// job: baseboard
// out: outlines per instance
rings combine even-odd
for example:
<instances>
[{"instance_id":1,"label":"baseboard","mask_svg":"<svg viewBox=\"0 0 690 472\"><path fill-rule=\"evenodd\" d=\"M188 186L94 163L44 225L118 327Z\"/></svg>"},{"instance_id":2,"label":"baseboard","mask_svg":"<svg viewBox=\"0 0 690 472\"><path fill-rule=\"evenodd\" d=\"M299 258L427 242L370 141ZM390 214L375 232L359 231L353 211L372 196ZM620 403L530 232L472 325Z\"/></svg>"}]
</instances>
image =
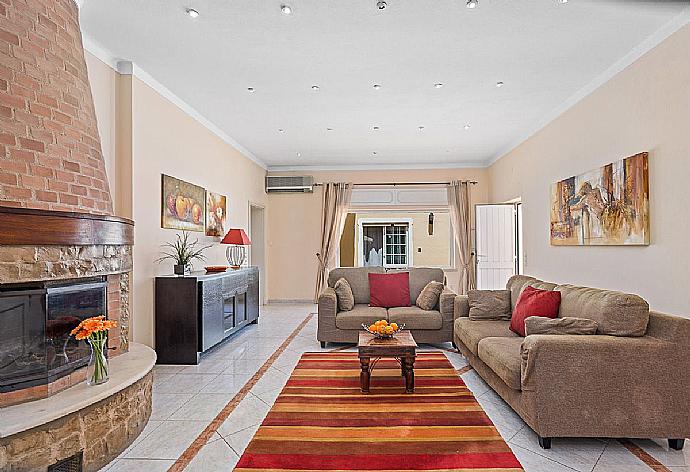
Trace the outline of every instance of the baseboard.
<instances>
[{"instance_id":1,"label":"baseboard","mask_svg":"<svg viewBox=\"0 0 690 472\"><path fill-rule=\"evenodd\" d=\"M313 300L311 299L269 299L267 303L270 304L314 304Z\"/></svg>"}]
</instances>

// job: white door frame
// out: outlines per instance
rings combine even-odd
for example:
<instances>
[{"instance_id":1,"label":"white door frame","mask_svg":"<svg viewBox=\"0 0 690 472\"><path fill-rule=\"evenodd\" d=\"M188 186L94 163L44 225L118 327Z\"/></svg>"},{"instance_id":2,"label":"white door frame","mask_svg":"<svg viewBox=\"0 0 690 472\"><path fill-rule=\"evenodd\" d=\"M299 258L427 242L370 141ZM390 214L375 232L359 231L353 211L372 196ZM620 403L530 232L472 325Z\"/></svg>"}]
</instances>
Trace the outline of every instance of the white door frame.
<instances>
[{"instance_id":1,"label":"white door frame","mask_svg":"<svg viewBox=\"0 0 690 472\"><path fill-rule=\"evenodd\" d=\"M479 207L496 206L513 206L513 215L514 221L513 225L514 229L513 242L513 274L520 274L521 264L519 260L521 236L519 232L521 228L521 223L518 219L518 206L521 202L506 202L504 203L482 204L475 204L474 207L475 226L474 243L474 257L475 273L478 289L479 287L479 267L480 259L478 237L480 224L479 223L478 211Z\"/></svg>"},{"instance_id":2,"label":"white door frame","mask_svg":"<svg viewBox=\"0 0 690 472\"><path fill-rule=\"evenodd\" d=\"M260 243L263 247L263 265L259 266L259 274L260 278L259 282L260 288L260 305L266 304L266 296L267 292L266 282L267 278L266 269L267 242L266 215L266 207L264 204L248 201L248 222L247 226L249 233L251 239L252 237L252 247L254 244L252 226L252 208L261 209L261 215L263 231L263 239ZM250 248L248 256L248 264L252 265L254 261L252 261L252 252Z\"/></svg>"}]
</instances>

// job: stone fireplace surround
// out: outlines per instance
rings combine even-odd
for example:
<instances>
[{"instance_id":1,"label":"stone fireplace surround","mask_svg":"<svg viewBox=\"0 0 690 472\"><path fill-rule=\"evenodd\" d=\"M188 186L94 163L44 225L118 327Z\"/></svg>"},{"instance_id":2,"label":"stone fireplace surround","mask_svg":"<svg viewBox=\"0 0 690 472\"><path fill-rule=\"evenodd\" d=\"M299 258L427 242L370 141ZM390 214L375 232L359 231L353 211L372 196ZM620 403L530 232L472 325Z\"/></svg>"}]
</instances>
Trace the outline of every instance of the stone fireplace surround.
<instances>
[{"instance_id":1,"label":"stone fireplace surround","mask_svg":"<svg viewBox=\"0 0 690 472\"><path fill-rule=\"evenodd\" d=\"M93 387L85 386L85 367L51 383L0 394L0 470L25 471L45 471L48 466L75 454L81 454L83 471L95 471L116 457L141 433L151 413L152 368L155 362L155 352L146 346L129 343L130 310L129 305L134 223L129 220L112 216L36 209L3 207L0 201L0 285L39 281L74 280L105 277L107 284L107 315L120 323L109 335L111 366L111 380L105 384Z\"/></svg>"},{"instance_id":2,"label":"stone fireplace surround","mask_svg":"<svg viewBox=\"0 0 690 472\"><path fill-rule=\"evenodd\" d=\"M109 333L109 356L113 357L127 352L129 344L129 315L130 274L132 266L133 222L122 218L78 213L8 208L0 207L0 285L28 282L84 279L96 276L104 276L107 282L107 318L118 321L118 326ZM9 392L0 392L0 407L7 406L50 396L84 380L84 367L51 383ZM38 233L54 230L55 234L42 236Z\"/></svg>"}]
</instances>

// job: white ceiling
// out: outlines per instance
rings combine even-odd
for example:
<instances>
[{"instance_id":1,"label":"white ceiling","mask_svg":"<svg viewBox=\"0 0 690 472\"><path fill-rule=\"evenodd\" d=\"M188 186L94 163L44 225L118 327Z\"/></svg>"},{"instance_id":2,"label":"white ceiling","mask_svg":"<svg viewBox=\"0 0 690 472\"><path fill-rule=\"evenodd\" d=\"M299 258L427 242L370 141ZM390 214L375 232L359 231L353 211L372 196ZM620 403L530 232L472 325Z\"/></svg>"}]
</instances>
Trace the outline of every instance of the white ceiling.
<instances>
[{"instance_id":1,"label":"white ceiling","mask_svg":"<svg viewBox=\"0 0 690 472\"><path fill-rule=\"evenodd\" d=\"M287 166L351 167L356 166L439 166L486 165L538 129L615 70L687 21L686 1L572 0L563 5L554 0L481 0L477 10L465 9L465 0L388 0L388 9L377 11L376 0L285 0L294 8L291 16L282 15L279 0L87 0L81 11L83 34L114 57L130 60L271 168ZM187 6L199 10L200 18L192 19L184 13ZM383 86L378 92L371 86L377 82ZM315 83L321 87L317 93L310 89ZM498 80L506 83L501 89L495 86Z\"/></svg>"}]
</instances>

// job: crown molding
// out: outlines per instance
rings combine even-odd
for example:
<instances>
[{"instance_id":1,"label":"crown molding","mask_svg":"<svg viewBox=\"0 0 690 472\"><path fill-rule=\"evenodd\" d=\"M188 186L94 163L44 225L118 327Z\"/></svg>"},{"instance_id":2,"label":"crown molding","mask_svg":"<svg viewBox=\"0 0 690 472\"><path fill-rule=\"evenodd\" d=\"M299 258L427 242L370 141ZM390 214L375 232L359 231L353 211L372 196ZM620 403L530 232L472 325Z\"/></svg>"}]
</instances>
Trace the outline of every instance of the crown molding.
<instances>
[{"instance_id":1,"label":"crown molding","mask_svg":"<svg viewBox=\"0 0 690 472\"><path fill-rule=\"evenodd\" d=\"M401 164L372 164L350 165L287 165L269 166L267 170L270 172L291 172L314 171L364 171L387 170L419 170L442 169L469 169L486 168L486 162L471 161L473 162L443 163L423 163Z\"/></svg>"},{"instance_id":2,"label":"crown molding","mask_svg":"<svg viewBox=\"0 0 690 472\"><path fill-rule=\"evenodd\" d=\"M132 74L195 120L225 142L234 148L244 156L267 171L267 165L247 149L205 117L193 107L187 103L135 63L120 59L90 37L83 34L82 42L85 50L89 52L117 72L121 74Z\"/></svg>"},{"instance_id":3,"label":"crown molding","mask_svg":"<svg viewBox=\"0 0 690 472\"><path fill-rule=\"evenodd\" d=\"M638 45L584 87L564 101L561 105L545 116L529 131L503 148L491 158L483 163L484 167L489 167L533 136L571 108L605 84L638 60L644 55L656 47L681 28L690 22L690 6L685 9Z\"/></svg>"}]
</instances>

